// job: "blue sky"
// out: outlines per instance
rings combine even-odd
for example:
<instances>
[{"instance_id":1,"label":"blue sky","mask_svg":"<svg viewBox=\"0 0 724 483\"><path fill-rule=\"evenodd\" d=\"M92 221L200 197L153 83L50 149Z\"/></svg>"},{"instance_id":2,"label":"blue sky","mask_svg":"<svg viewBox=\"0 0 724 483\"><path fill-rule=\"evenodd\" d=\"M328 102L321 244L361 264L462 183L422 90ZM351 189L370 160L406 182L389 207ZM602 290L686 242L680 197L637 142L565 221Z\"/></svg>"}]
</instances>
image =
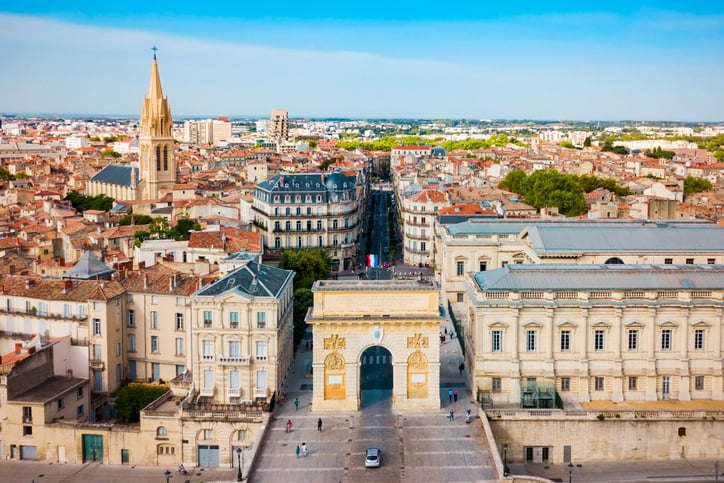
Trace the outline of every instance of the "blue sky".
<instances>
[{"instance_id":1,"label":"blue sky","mask_svg":"<svg viewBox=\"0 0 724 483\"><path fill-rule=\"evenodd\" d=\"M157 45L161 78L175 116L268 115L273 108L286 108L292 117L413 118L459 118L723 121L724 113L724 0L638 3L612 0L589 8L582 2L519 1L488 5L484 2L288 2L190 2L180 1L95 3L46 0L39 2L18 2L0 7L0 112L88 113L137 115L148 86L153 44Z\"/></svg>"}]
</instances>

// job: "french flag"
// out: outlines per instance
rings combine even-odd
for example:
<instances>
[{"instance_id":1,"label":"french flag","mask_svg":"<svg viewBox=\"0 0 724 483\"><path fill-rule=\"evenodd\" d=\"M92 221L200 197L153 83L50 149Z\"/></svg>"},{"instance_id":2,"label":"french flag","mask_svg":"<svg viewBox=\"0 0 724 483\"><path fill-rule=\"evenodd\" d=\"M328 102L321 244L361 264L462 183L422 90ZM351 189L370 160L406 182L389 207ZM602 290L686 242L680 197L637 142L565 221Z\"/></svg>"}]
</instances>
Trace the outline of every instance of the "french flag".
<instances>
[{"instance_id":1,"label":"french flag","mask_svg":"<svg viewBox=\"0 0 724 483\"><path fill-rule=\"evenodd\" d=\"M377 255L371 254L367 256L368 260L368 266L373 268L377 267Z\"/></svg>"}]
</instances>

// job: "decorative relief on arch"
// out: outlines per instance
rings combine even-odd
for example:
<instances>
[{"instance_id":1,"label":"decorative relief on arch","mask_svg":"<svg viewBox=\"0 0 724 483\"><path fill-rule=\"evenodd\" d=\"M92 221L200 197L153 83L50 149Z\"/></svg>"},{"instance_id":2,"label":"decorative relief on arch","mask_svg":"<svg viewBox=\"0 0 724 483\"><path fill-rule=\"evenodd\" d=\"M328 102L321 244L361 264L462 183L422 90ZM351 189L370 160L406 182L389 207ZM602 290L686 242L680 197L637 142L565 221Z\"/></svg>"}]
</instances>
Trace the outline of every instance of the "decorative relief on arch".
<instances>
[{"instance_id":1,"label":"decorative relief on arch","mask_svg":"<svg viewBox=\"0 0 724 483\"><path fill-rule=\"evenodd\" d=\"M429 367L427 355L418 350L410 354L407 361L407 395L408 399L425 399L428 397L429 379Z\"/></svg>"},{"instance_id":2,"label":"decorative relief on arch","mask_svg":"<svg viewBox=\"0 0 724 483\"><path fill-rule=\"evenodd\" d=\"M343 355L336 352L332 352L325 357L324 364L324 396L325 400L344 400L346 392L346 362Z\"/></svg>"},{"instance_id":3,"label":"decorative relief on arch","mask_svg":"<svg viewBox=\"0 0 724 483\"><path fill-rule=\"evenodd\" d=\"M423 337L421 333L417 333L412 337L407 337L407 348L418 349L425 348L429 348L429 337Z\"/></svg>"},{"instance_id":4,"label":"decorative relief on arch","mask_svg":"<svg viewBox=\"0 0 724 483\"><path fill-rule=\"evenodd\" d=\"M335 350L346 349L346 338L341 337L337 334L333 334L328 338L323 339L323 343L324 349L331 350Z\"/></svg>"}]
</instances>

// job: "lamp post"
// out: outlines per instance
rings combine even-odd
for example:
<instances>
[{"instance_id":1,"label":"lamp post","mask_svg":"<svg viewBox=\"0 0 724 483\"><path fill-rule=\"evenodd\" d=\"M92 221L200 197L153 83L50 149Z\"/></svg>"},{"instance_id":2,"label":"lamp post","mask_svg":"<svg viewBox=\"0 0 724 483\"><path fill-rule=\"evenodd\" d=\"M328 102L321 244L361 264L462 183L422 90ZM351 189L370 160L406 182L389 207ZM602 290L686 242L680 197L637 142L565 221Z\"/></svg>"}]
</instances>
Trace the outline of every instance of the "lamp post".
<instances>
[{"instance_id":1,"label":"lamp post","mask_svg":"<svg viewBox=\"0 0 724 483\"><path fill-rule=\"evenodd\" d=\"M504 459L503 476L507 477L509 474L509 469L507 463L507 456L508 444L504 442L503 447L504 455Z\"/></svg>"},{"instance_id":2,"label":"lamp post","mask_svg":"<svg viewBox=\"0 0 724 483\"><path fill-rule=\"evenodd\" d=\"M568 466L569 472L569 483L572 483L572 478L574 465L570 462L569 462Z\"/></svg>"},{"instance_id":3,"label":"lamp post","mask_svg":"<svg viewBox=\"0 0 724 483\"><path fill-rule=\"evenodd\" d=\"M171 472L170 470L166 470L164 473L164 475L166 479L166 483L169 483L170 475L171 477Z\"/></svg>"},{"instance_id":4,"label":"lamp post","mask_svg":"<svg viewBox=\"0 0 724 483\"><path fill-rule=\"evenodd\" d=\"M243 481L243 450L241 447L237 447L236 451L237 453L238 468L237 477L237 482L239 482Z\"/></svg>"}]
</instances>

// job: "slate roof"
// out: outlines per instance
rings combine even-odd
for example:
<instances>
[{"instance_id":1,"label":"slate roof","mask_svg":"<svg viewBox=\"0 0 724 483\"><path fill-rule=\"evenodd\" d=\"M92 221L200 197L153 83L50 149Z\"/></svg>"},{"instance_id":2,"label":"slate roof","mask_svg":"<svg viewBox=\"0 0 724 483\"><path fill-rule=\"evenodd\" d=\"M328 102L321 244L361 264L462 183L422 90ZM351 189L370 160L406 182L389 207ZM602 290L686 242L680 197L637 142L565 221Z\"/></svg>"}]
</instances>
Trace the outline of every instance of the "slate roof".
<instances>
[{"instance_id":1,"label":"slate roof","mask_svg":"<svg viewBox=\"0 0 724 483\"><path fill-rule=\"evenodd\" d=\"M218 296L233 290L251 297L270 297L279 298L282 290L295 276L295 272L253 262L249 262L216 282L197 291L193 296Z\"/></svg>"},{"instance_id":2,"label":"slate roof","mask_svg":"<svg viewBox=\"0 0 724 483\"><path fill-rule=\"evenodd\" d=\"M719 290L724 289L724 265L563 265L509 265L504 268L477 273L474 277L479 288L488 291L514 291L587 290Z\"/></svg>"},{"instance_id":3,"label":"slate roof","mask_svg":"<svg viewBox=\"0 0 724 483\"><path fill-rule=\"evenodd\" d=\"M705 225L682 225L662 223L641 225L632 223L628 225L611 225L601 224L580 226L568 225L533 225L528 230L528 237L536 253L540 255L593 252L639 252L643 251L680 252L721 252L724 248L724 229L713 224Z\"/></svg>"},{"instance_id":4,"label":"slate roof","mask_svg":"<svg viewBox=\"0 0 724 483\"><path fill-rule=\"evenodd\" d=\"M63 275L63 278L69 279L92 280L106 276L114 272L115 270L108 267L89 250L86 250L81 256L78 262L69 270Z\"/></svg>"},{"instance_id":5,"label":"slate roof","mask_svg":"<svg viewBox=\"0 0 724 483\"><path fill-rule=\"evenodd\" d=\"M299 193L354 190L355 186L355 179L336 172L330 173L314 173L282 174L276 175L257 184L256 188L266 191L278 193Z\"/></svg>"},{"instance_id":6,"label":"slate roof","mask_svg":"<svg viewBox=\"0 0 724 483\"><path fill-rule=\"evenodd\" d=\"M91 181L95 181L105 183L130 187L131 185L131 174L133 171L136 181L136 185L140 182L138 169L134 167L114 164L109 164L91 178Z\"/></svg>"}]
</instances>

